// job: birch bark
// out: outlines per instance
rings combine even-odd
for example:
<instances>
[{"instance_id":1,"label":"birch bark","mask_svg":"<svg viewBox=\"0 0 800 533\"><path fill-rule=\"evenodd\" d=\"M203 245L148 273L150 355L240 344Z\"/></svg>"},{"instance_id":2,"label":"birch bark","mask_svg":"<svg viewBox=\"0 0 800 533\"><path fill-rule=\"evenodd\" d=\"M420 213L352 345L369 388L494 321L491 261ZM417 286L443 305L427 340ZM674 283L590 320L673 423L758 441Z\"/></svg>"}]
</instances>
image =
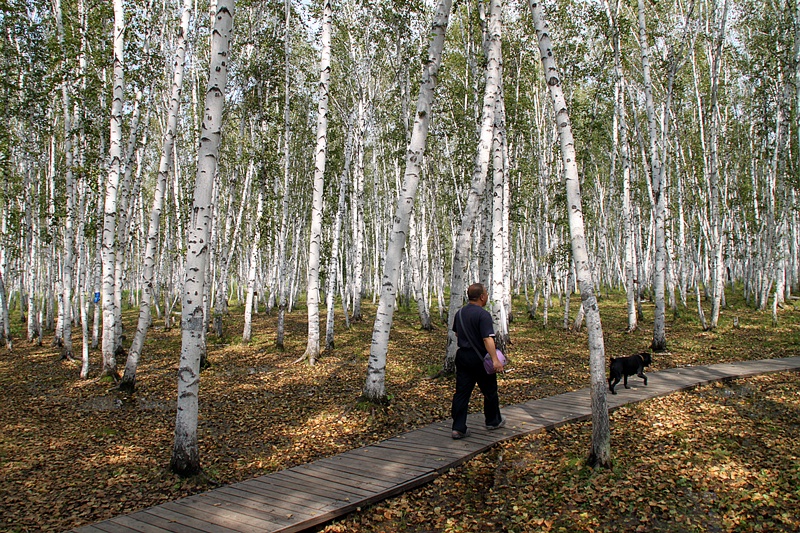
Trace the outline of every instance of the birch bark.
<instances>
[{"instance_id":1,"label":"birch bark","mask_svg":"<svg viewBox=\"0 0 800 533\"><path fill-rule=\"evenodd\" d=\"M64 257L63 255L61 293L63 312L61 336L62 342L62 358L71 360L73 356L72 327L72 295L74 272L74 230L75 208L75 194L73 166L73 135L71 118L70 87L68 69L65 56L63 65L65 77L61 85L64 133L65 179L65 191L66 209L63 232ZM59 45L64 49L64 33L62 9L60 0L54 0L54 7L58 36Z\"/></svg>"},{"instance_id":2,"label":"birch bark","mask_svg":"<svg viewBox=\"0 0 800 533\"><path fill-rule=\"evenodd\" d=\"M102 255L102 290L103 324L102 347L103 363L102 376L112 376L115 381L119 380L115 353L117 342L115 299L115 276L117 199L122 163L122 115L124 99L124 37L125 25L123 0L114 0L114 25L113 34L114 64L113 77L114 81L110 125L109 149L110 163L105 191Z\"/></svg>"},{"instance_id":3,"label":"birch bark","mask_svg":"<svg viewBox=\"0 0 800 533\"><path fill-rule=\"evenodd\" d=\"M194 475L201 470L197 433L200 360L205 350L203 330L203 298L206 290L205 277L209 254L209 241L213 216L211 201L221 138L222 120L234 7L234 0L217 0L212 36L208 85L198 153L197 167L191 223L187 239L186 278L183 295L182 316L182 344L178 376L178 393L175 437L170 466L172 471L182 476Z\"/></svg>"},{"instance_id":4,"label":"birch bark","mask_svg":"<svg viewBox=\"0 0 800 533\"><path fill-rule=\"evenodd\" d=\"M327 155L328 95L330 76L332 20L332 11L331 0L324 0L322 23L319 100L316 135L315 164L311 218L307 292L308 340L305 352L298 361L307 360L313 366L320 353L319 282L320 251L322 236L322 220L324 177Z\"/></svg>"},{"instance_id":5,"label":"birch bark","mask_svg":"<svg viewBox=\"0 0 800 533\"><path fill-rule=\"evenodd\" d=\"M486 80L484 92L479 134L471 185L464 208L460 227L455 243L450 287L451 291L448 315L448 340L443 368L443 372L450 373L455 370L455 357L457 349L456 335L453 331L453 320L458 309L463 305L466 291L465 275L469 262L470 241L474 224L480 210L480 203L484 196L494 133L495 109L500 83L501 53L501 35L502 27L500 17L502 6L501 0L492 0L488 26Z\"/></svg>"},{"instance_id":6,"label":"birch bark","mask_svg":"<svg viewBox=\"0 0 800 533\"><path fill-rule=\"evenodd\" d=\"M291 0L285 0L285 54L284 77L284 114L283 195L281 206L281 218L280 227L277 288L279 296L276 344L277 348L283 348L285 331L285 315L287 308L287 296L289 285L287 278L288 219L289 211L289 190L291 163L291 148L290 143L292 136L290 114L290 100L291 75L290 71L291 43L290 25L291 21Z\"/></svg>"},{"instance_id":7,"label":"birch bark","mask_svg":"<svg viewBox=\"0 0 800 533\"><path fill-rule=\"evenodd\" d=\"M507 298L508 288L506 284L506 267L505 262L508 227L506 209L508 205L506 195L508 176L506 171L505 150L505 115L503 101L502 78L502 49L498 43L498 89L495 104L493 151L492 157L493 183L491 214L492 238L491 264L492 268L491 283L491 297L492 301L491 312L494 324L496 348L505 352L509 339L508 317L505 303ZM495 18L494 10L497 9L498 24L500 23L501 11L500 2L492 2L490 20ZM496 36L492 33L492 39L501 37L501 28Z\"/></svg>"},{"instance_id":8,"label":"birch bark","mask_svg":"<svg viewBox=\"0 0 800 533\"><path fill-rule=\"evenodd\" d=\"M387 247L378 306L373 331L369 362L363 396L366 400L379 403L386 401L385 373L389 338L396 302L396 292L400 271L402 252L406 242L411 212L415 201L427 139L431 107L451 8L453 0L440 0L437 6L431 30L429 50L425 60L417 106L411 137L405 159L406 164L402 187L400 191Z\"/></svg>"},{"instance_id":9,"label":"birch bark","mask_svg":"<svg viewBox=\"0 0 800 533\"><path fill-rule=\"evenodd\" d=\"M258 251L261 239L261 219L263 214L264 194L264 185L259 178L256 210L255 229L252 241L249 255L250 259L249 264L247 282L247 294L245 304L245 310L243 331L242 338L243 342L250 342L252 334L252 318L254 303L257 311L258 302L254 300L257 269Z\"/></svg>"},{"instance_id":10,"label":"birch bark","mask_svg":"<svg viewBox=\"0 0 800 533\"><path fill-rule=\"evenodd\" d=\"M347 184L349 179L352 156L353 135L349 134L347 138L345 149L345 164L340 176L339 187L339 194L329 261L327 270L326 289L326 349L334 349L335 345L334 336L334 324L336 289L339 263L342 226L346 208Z\"/></svg>"},{"instance_id":11,"label":"birch bark","mask_svg":"<svg viewBox=\"0 0 800 533\"><path fill-rule=\"evenodd\" d=\"M664 168L659 149L659 130L657 126L650 68L650 55L645 22L644 0L638 0L639 40L640 38L642 67L648 124L649 138L650 176L654 207L655 229L655 259L653 281L655 295L654 326L653 340L651 346L654 351L666 351L665 318L665 264L666 258L665 217L666 196L664 188Z\"/></svg>"},{"instance_id":12,"label":"birch bark","mask_svg":"<svg viewBox=\"0 0 800 533\"><path fill-rule=\"evenodd\" d=\"M712 302L709 329L717 328L723 298L724 282L722 217L720 205L718 143L719 126L718 122L719 112L719 77L722 58L722 49L728 10L728 0L724 0L722 16L719 27L712 61L709 128L709 171L711 234L713 259L712 266ZM712 11L716 12L716 0Z\"/></svg>"},{"instance_id":13,"label":"birch bark","mask_svg":"<svg viewBox=\"0 0 800 533\"><path fill-rule=\"evenodd\" d=\"M529 0L529 5L533 16L545 77L551 97L557 124L563 164L568 206L570 232L572 249L582 301L586 315L590 362L592 412L593 430L591 451L587 462L591 465L607 468L611 467L610 427L606 394L604 341L599 309L593 285L584 229L579 177L573 136L560 79L552 50L548 27L543 17L543 9L541 3Z\"/></svg>"},{"instance_id":14,"label":"birch bark","mask_svg":"<svg viewBox=\"0 0 800 533\"><path fill-rule=\"evenodd\" d=\"M614 57L615 95L615 110L618 127L618 141L622 163L623 174L622 178L623 186L622 211L624 237L624 274L626 293L628 321L627 331L632 332L638 329L638 318L636 306L635 254L634 235L631 217L631 161L629 150L626 103L625 105L626 83L622 68L620 45L620 33L618 24L619 4L615 4L617 8L613 11L609 0L605 0L606 11L611 26Z\"/></svg>"},{"instance_id":15,"label":"birch bark","mask_svg":"<svg viewBox=\"0 0 800 533\"><path fill-rule=\"evenodd\" d=\"M154 276L156 261L156 252L159 240L161 214L163 209L168 177L170 171L180 108L186 52L186 37L188 33L192 4L192 0L184 0L181 16L181 23L176 42L176 50L173 67L173 78L169 109L164 134L154 197L150 217L143 262L142 285L142 294L137 329L126 362L124 373L119 388L131 392L135 391L136 371L151 319L151 307L154 296Z\"/></svg>"}]
</instances>

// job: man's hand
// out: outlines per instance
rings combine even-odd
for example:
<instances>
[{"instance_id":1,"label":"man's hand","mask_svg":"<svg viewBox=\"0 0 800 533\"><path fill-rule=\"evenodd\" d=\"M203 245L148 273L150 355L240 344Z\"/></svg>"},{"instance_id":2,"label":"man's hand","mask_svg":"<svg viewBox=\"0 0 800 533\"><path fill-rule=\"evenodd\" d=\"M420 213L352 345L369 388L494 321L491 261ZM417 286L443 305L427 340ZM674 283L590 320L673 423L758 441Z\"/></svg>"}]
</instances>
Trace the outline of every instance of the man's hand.
<instances>
[{"instance_id":1,"label":"man's hand","mask_svg":"<svg viewBox=\"0 0 800 533\"><path fill-rule=\"evenodd\" d=\"M487 352L490 356L492 358L493 366L495 373L502 372L504 368L497 355L496 348L493 337L485 337L484 340L484 344Z\"/></svg>"}]
</instances>

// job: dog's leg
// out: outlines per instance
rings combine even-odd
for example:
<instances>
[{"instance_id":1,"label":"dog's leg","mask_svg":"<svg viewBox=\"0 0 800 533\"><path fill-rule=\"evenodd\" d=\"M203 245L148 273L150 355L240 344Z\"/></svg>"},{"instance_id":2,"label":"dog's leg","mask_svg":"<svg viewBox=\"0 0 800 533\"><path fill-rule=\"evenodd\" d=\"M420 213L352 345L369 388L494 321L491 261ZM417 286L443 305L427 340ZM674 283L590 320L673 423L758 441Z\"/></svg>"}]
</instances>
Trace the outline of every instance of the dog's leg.
<instances>
[{"instance_id":1,"label":"dog's leg","mask_svg":"<svg viewBox=\"0 0 800 533\"><path fill-rule=\"evenodd\" d=\"M645 386L646 386L648 381L646 376L643 371L644 370L640 370L637 375L638 377L642 378Z\"/></svg>"},{"instance_id":2,"label":"dog's leg","mask_svg":"<svg viewBox=\"0 0 800 533\"><path fill-rule=\"evenodd\" d=\"M625 389L629 389L630 388L627 382L628 378L628 375L626 374L624 374L624 387Z\"/></svg>"},{"instance_id":3,"label":"dog's leg","mask_svg":"<svg viewBox=\"0 0 800 533\"><path fill-rule=\"evenodd\" d=\"M609 377L609 388L612 394L617 394L614 388L619 381L619 380L618 376L616 379L611 377Z\"/></svg>"}]
</instances>

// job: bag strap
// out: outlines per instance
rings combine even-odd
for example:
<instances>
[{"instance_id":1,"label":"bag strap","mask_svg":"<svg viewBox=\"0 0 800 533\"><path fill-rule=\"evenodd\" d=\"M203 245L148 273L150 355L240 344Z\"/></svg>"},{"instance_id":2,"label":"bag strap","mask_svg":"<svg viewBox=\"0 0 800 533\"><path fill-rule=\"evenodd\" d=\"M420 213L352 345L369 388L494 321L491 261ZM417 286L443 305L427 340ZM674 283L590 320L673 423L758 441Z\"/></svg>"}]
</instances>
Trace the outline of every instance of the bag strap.
<instances>
[{"instance_id":1,"label":"bag strap","mask_svg":"<svg viewBox=\"0 0 800 533\"><path fill-rule=\"evenodd\" d=\"M464 325L462 313L464 307L462 307L458 314L461 327L470 345L478 356L482 364L484 359L472 341L471 337L467 334L465 325Z\"/></svg>"}]
</instances>

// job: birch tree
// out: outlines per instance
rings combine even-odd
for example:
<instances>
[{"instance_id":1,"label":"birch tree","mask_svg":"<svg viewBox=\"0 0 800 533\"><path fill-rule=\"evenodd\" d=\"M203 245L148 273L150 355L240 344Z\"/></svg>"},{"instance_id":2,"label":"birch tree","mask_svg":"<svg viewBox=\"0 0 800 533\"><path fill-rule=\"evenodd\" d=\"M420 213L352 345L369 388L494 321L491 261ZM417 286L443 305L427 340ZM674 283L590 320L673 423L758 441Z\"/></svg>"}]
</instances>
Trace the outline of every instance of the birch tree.
<instances>
[{"instance_id":1,"label":"birch tree","mask_svg":"<svg viewBox=\"0 0 800 533\"><path fill-rule=\"evenodd\" d=\"M541 3L529 0L540 51L545 80L551 96L558 132L567 197L572 252L583 306L586 314L589 348L592 412L593 429L591 450L587 462L592 466L607 468L611 467L610 426L606 396L607 386L605 376L605 357L603 335L598 303L594 291L584 226L583 211L575 146L565 99L551 44L549 29L545 20Z\"/></svg>"},{"instance_id":2,"label":"birch tree","mask_svg":"<svg viewBox=\"0 0 800 533\"><path fill-rule=\"evenodd\" d=\"M308 338L306 350L298 361L306 360L313 366L320 353L319 279L320 252L322 237L322 219L324 176L327 157L328 96L331 66L332 0L323 1L319 95L316 135L315 162L311 216L309 253L308 262L308 280L306 288L308 323Z\"/></svg>"},{"instance_id":3,"label":"birch tree","mask_svg":"<svg viewBox=\"0 0 800 533\"><path fill-rule=\"evenodd\" d=\"M213 213L211 202L222 130L222 113L225 100L225 88L227 79L230 44L233 24L234 0L217 0L213 23L208 84L197 159L197 167L192 214L187 240L186 277L182 301L182 344L178 375L178 394L175 436L170 467L172 471L182 476L192 476L200 471L200 457L197 434L200 360L205 348L203 330L203 299L206 291L205 278L209 255L209 243Z\"/></svg>"},{"instance_id":4,"label":"birch tree","mask_svg":"<svg viewBox=\"0 0 800 533\"><path fill-rule=\"evenodd\" d=\"M258 256L258 252L262 234L262 221L264 198L264 185L261 179L258 179L258 188L256 206L255 230L252 239L249 255L249 264L247 280L247 293L245 303L244 323L242 337L242 342L250 342L252 334L252 317L254 305L257 311L258 302L255 299L255 289L257 273Z\"/></svg>"},{"instance_id":5,"label":"birch tree","mask_svg":"<svg viewBox=\"0 0 800 533\"><path fill-rule=\"evenodd\" d=\"M136 371L151 320L151 307L154 297L154 278L156 262L156 252L159 241L161 216L163 211L168 177L171 170L181 101L186 52L186 37L188 33L192 5L191 0L184 0L181 15L181 23L176 39L176 49L173 66L173 76L169 108L164 133L152 208L151 211L143 261L142 292L137 328L128 355L123 376L120 385L120 389L131 392L135 389Z\"/></svg>"},{"instance_id":6,"label":"birch tree","mask_svg":"<svg viewBox=\"0 0 800 533\"><path fill-rule=\"evenodd\" d=\"M287 281L288 234L289 216L289 191L291 164L291 141L292 137L290 105L291 99L291 62L291 0L285 0L285 31L284 36L285 42L284 85L284 101L283 110L284 114L283 151L283 184L278 249L278 270L277 289L279 298L276 343L277 348L283 348L285 331L285 314L287 310L287 293L290 285Z\"/></svg>"},{"instance_id":7,"label":"birch tree","mask_svg":"<svg viewBox=\"0 0 800 533\"><path fill-rule=\"evenodd\" d=\"M117 196L122 168L122 130L124 95L124 37L125 25L123 0L113 0L114 10L113 46L114 56L113 83L113 94L110 125L109 170L105 188L104 217L102 249L102 293L103 327L102 345L103 363L102 374L113 377L115 381L119 379L116 360L117 336L115 297L116 235L117 205Z\"/></svg>"},{"instance_id":8,"label":"birch tree","mask_svg":"<svg viewBox=\"0 0 800 533\"><path fill-rule=\"evenodd\" d=\"M709 159L708 166L709 172L708 179L711 222L712 266L712 303L709 329L715 329L718 325L723 296L724 286L723 242L724 236L722 230L722 214L720 204L719 169L718 147L719 141L719 80L722 57L722 50L728 11L728 0L723 0L722 13L712 57L709 123ZM717 4L715 0L713 12L716 13Z\"/></svg>"},{"instance_id":9,"label":"birch tree","mask_svg":"<svg viewBox=\"0 0 800 533\"><path fill-rule=\"evenodd\" d=\"M664 169L663 162L660 156L658 127L650 71L650 51L647 42L647 37L645 21L644 0L638 0L638 14L642 69L649 136L650 177L655 213L655 259L653 284L655 293L654 332L651 347L654 351L666 351L665 314L665 289L666 269L665 260L666 244L664 231L666 202L666 192L664 188Z\"/></svg>"},{"instance_id":10,"label":"birch tree","mask_svg":"<svg viewBox=\"0 0 800 533\"><path fill-rule=\"evenodd\" d=\"M495 123L495 110L499 92L501 70L501 21L502 3L498 0L492 0L490 10L490 18L487 28L487 63L485 75L486 79L478 140L471 183L454 247L450 287L451 291L448 315L448 336L447 349L443 369L444 373L455 371L455 359L457 348L456 334L453 330L453 321L456 313L463 304L467 285L465 277L469 259L470 244L473 227L478 216L486 187Z\"/></svg>"},{"instance_id":11,"label":"birch tree","mask_svg":"<svg viewBox=\"0 0 800 533\"><path fill-rule=\"evenodd\" d=\"M72 294L74 271L74 230L75 208L75 191L73 167L73 133L71 125L72 112L69 91L70 91L69 70L64 56L63 63L65 77L61 84L64 129L65 187L66 213L63 230L63 242L64 250L62 282L62 297L63 317L61 337L63 345L62 358L73 359L72 324ZM55 14L59 44L65 54L63 17L61 4L60 0L55 0L53 6Z\"/></svg>"},{"instance_id":12,"label":"birch tree","mask_svg":"<svg viewBox=\"0 0 800 533\"><path fill-rule=\"evenodd\" d=\"M385 374L389 336L394 314L402 254L409 228L409 222L416 196L427 139L433 94L441 61L442 52L452 4L452 0L440 0L437 5L431 29L428 53L424 61L422 77L413 128L405 159L405 169L402 186L398 197L386 252L377 312L373 328L371 348L363 396L368 402L383 403L386 399Z\"/></svg>"}]
</instances>

